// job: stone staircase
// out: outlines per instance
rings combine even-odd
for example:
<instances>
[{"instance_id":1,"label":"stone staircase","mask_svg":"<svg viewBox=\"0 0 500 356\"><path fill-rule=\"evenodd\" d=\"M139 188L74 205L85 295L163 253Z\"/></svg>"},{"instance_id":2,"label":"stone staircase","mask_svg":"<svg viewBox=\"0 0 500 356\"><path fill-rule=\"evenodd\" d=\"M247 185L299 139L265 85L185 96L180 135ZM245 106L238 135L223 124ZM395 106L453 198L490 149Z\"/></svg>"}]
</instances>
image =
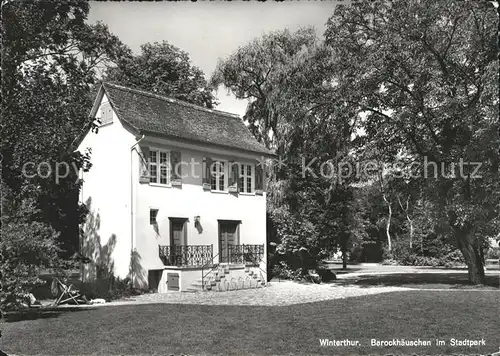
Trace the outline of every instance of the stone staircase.
<instances>
[{"instance_id":1,"label":"stone staircase","mask_svg":"<svg viewBox=\"0 0 500 356\"><path fill-rule=\"evenodd\" d=\"M218 292L245 289L252 289L265 287L267 284L264 274L258 267L247 267L243 265L220 265L205 277L202 283L202 278L200 278L193 283L187 288L187 292L213 291ZM202 287L204 283L205 288Z\"/></svg>"}]
</instances>

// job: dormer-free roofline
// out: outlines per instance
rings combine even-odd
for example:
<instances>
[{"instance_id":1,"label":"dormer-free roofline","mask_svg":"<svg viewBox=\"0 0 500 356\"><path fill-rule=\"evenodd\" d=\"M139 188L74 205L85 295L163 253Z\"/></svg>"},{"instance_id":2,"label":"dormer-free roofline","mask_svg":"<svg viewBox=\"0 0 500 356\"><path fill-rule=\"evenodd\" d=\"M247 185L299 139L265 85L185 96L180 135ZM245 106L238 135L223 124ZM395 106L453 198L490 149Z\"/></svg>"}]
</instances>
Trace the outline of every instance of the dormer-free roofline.
<instances>
[{"instance_id":1,"label":"dormer-free roofline","mask_svg":"<svg viewBox=\"0 0 500 356\"><path fill-rule=\"evenodd\" d=\"M255 139L240 117L234 114L206 108L179 100L138 89L125 87L120 85L109 83L102 83L95 100L90 114L91 118L95 117L105 93L112 108L119 120L134 131L136 135L162 136L217 146L228 149L233 149L239 151L255 153L266 157L272 157L276 155ZM89 129L90 124L76 143L79 144Z\"/></svg>"}]
</instances>

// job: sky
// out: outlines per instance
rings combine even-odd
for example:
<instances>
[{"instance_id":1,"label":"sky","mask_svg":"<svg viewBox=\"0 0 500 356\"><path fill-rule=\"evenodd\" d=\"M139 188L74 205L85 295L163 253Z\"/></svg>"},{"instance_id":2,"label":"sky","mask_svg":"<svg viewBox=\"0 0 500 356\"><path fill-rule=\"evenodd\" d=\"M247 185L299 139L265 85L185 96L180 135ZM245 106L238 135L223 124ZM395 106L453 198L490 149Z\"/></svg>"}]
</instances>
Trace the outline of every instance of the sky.
<instances>
[{"instance_id":1,"label":"sky","mask_svg":"<svg viewBox=\"0 0 500 356\"><path fill-rule=\"evenodd\" d=\"M224 59L246 43L268 32L287 28L293 30L306 26L316 27L319 37L323 34L328 17L333 13L335 2L327 1L251 2L214 2L90 2L91 7L88 19L89 24L101 21L108 25L109 29L136 53L139 53L141 44L149 42L160 42L164 40L188 53L193 64L203 70L208 81L214 70L219 59ZM238 100L221 87L217 94L220 103L216 109L243 116L247 105L246 101Z\"/></svg>"}]
</instances>

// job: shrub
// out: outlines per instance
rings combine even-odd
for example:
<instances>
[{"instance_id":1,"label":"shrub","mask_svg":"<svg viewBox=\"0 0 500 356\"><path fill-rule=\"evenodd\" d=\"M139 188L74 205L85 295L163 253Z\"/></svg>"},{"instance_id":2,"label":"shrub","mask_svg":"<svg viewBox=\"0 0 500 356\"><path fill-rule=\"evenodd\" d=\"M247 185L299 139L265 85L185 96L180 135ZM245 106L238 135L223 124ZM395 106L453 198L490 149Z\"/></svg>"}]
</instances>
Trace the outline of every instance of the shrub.
<instances>
[{"instance_id":1,"label":"shrub","mask_svg":"<svg viewBox=\"0 0 500 356\"><path fill-rule=\"evenodd\" d=\"M273 268L272 272L273 276L274 276L281 279L288 279L293 280L297 279L298 275L300 271L292 269L285 261L279 261Z\"/></svg>"},{"instance_id":2,"label":"shrub","mask_svg":"<svg viewBox=\"0 0 500 356\"><path fill-rule=\"evenodd\" d=\"M132 280L128 277L124 279L116 279L111 292L111 299L118 299L131 296L143 294L144 292L143 290L132 287Z\"/></svg>"},{"instance_id":3,"label":"shrub","mask_svg":"<svg viewBox=\"0 0 500 356\"><path fill-rule=\"evenodd\" d=\"M276 235L279 241L276 245L275 253L276 257L276 261L286 261L287 269L295 274L304 276L306 274L302 270L306 271L317 267L319 261L328 256L329 250L325 247L330 240L328 239L321 239L315 226L312 222L308 221L304 216L292 213L285 208L277 208L272 213L272 217L273 223L276 228Z\"/></svg>"},{"instance_id":4,"label":"shrub","mask_svg":"<svg viewBox=\"0 0 500 356\"><path fill-rule=\"evenodd\" d=\"M319 284L322 280L320 276L317 272L316 270L308 270L306 274L304 275L303 279L310 282Z\"/></svg>"},{"instance_id":5,"label":"shrub","mask_svg":"<svg viewBox=\"0 0 500 356\"><path fill-rule=\"evenodd\" d=\"M487 251L486 258L487 259L499 259L500 257L500 247L489 247L491 248Z\"/></svg>"},{"instance_id":6,"label":"shrub","mask_svg":"<svg viewBox=\"0 0 500 356\"><path fill-rule=\"evenodd\" d=\"M390 265L398 264L410 266L431 266L435 267L442 266L450 268L455 266L465 264L461 251L447 244L442 244L442 250L437 250L431 255L422 256L421 254L417 254L414 250L410 249L407 241L395 241L390 252L388 250L385 246L383 252L384 260L383 264Z\"/></svg>"},{"instance_id":7,"label":"shrub","mask_svg":"<svg viewBox=\"0 0 500 356\"><path fill-rule=\"evenodd\" d=\"M460 250L457 249L440 258L440 265L444 266L448 268L451 268L456 266L465 264L465 260Z\"/></svg>"},{"instance_id":8,"label":"shrub","mask_svg":"<svg viewBox=\"0 0 500 356\"><path fill-rule=\"evenodd\" d=\"M383 260L395 260L402 264L407 265L412 265L414 261L415 257L415 252L411 249L406 241L394 241L392 244L392 248L390 252L387 246L383 246Z\"/></svg>"},{"instance_id":9,"label":"shrub","mask_svg":"<svg viewBox=\"0 0 500 356\"><path fill-rule=\"evenodd\" d=\"M316 271L317 273L320 277L322 282L329 282L335 280L336 280L336 274L329 269L325 268L318 268Z\"/></svg>"},{"instance_id":10,"label":"shrub","mask_svg":"<svg viewBox=\"0 0 500 356\"><path fill-rule=\"evenodd\" d=\"M362 245L361 244L354 247L353 248L349 256L349 261L352 262L363 262L363 258L364 258L363 254L364 250Z\"/></svg>"},{"instance_id":11,"label":"shrub","mask_svg":"<svg viewBox=\"0 0 500 356\"><path fill-rule=\"evenodd\" d=\"M42 269L53 267L57 262L60 250L57 244L58 234L54 229L46 224L37 222L22 222L5 223L1 226L0 253L0 281L1 285L0 292L0 310L3 312L16 310L22 305L26 294L31 293L32 290L43 285L45 282L38 277Z\"/></svg>"},{"instance_id":12,"label":"shrub","mask_svg":"<svg viewBox=\"0 0 500 356\"><path fill-rule=\"evenodd\" d=\"M78 290L89 299L93 299L100 298L104 299L108 301L110 300L110 285L108 281L102 280L96 280L91 282L82 282L77 285Z\"/></svg>"},{"instance_id":13,"label":"shrub","mask_svg":"<svg viewBox=\"0 0 500 356\"><path fill-rule=\"evenodd\" d=\"M394 259L390 258L388 259L384 259L382 263L382 265L399 265L398 261Z\"/></svg>"},{"instance_id":14,"label":"shrub","mask_svg":"<svg viewBox=\"0 0 500 356\"><path fill-rule=\"evenodd\" d=\"M438 258L432 257L420 256L416 256L414 262L413 266L429 266L436 267L440 265L440 261Z\"/></svg>"},{"instance_id":15,"label":"shrub","mask_svg":"<svg viewBox=\"0 0 500 356\"><path fill-rule=\"evenodd\" d=\"M309 281L315 283L328 282L336 279L336 275L330 270L326 268L320 267L313 269L299 268L295 269L291 268L286 262L280 260L273 268L272 274L276 277L283 279L300 281L301 280Z\"/></svg>"},{"instance_id":16,"label":"shrub","mask_svg":"<svg viewBox=\"0 0 500 356\"><path fill-rule=\"evenodd\" d=\"M452 268L456 266L456 264L452 262L448 261L444 263L444 267L447 268Z\"/></svg>"},{"instance_id":17,"label":"shrub","mask_svg":"<svg viewBox=\"0 0 500 356\"><path fill-rule=\"evenodd\" d=\"M108 279L96 279L95 281L87 282L80 282L77 286L81 293L89 299L94 299L101 298L109 301L131 296L142 294L142 290L137 289L132 286L132 282L130 278L121 279L113 277Z\"/></svg>"}]
</instances>

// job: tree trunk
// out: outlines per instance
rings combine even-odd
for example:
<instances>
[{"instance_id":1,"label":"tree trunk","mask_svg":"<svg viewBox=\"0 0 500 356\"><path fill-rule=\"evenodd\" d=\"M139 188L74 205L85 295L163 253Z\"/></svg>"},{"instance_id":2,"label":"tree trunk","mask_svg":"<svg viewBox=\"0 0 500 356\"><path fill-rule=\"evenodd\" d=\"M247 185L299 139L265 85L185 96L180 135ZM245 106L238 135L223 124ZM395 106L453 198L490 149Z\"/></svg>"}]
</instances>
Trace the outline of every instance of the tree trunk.
<instances>
[{"instance_id":1,"label":"tree trunk","mask_svg":"<svg viewBox=\"0 0 500 356\"><path fill-rule=\"evenodd\" d=\"M397 195L397 198L399 205L404 213L408 222L410 230L409 235L409 246L411 250L413 247L413 223L410 217L409 210L409 202L410 198L409 196L406 200L406 206L404 207L402 203L399 195Z\"/></svg>"},{"instance_id":2,"label":"tree trunk","mask_svg":"<svg viewBox=\"0 0 500 356\"><path fill-rule=\"evenodd\" d=\"M477 239L470 233L460 231L460 232L455 231L455 235L458 243L459 248L464 256L466 263L468 267L468 277L469 281L473 284L484 284L485 282L484 262L482 256L481 249L481 245Z\"/></svg>"},{"instance_id":3,"label":"tree trunk","mask_svg":"<svg viewBox=\"0 0 500 356\"><path fill-rule=\"evenodd\" d=\"M346 253L343 253L343 269L346 269L347 267L347 257Z\"/></svg>"},{"instance_id":4,"label":"tree trunk","mask_svg":"<svg viewBox=\"0 0 500 356\"><path fill-rule=\"evenodd\" d=\"M346 242L343 242L342 247L342 257L343 269L346 269L347 267L347 249Z\"/></svg>"},{"instance_id":5,"label":"tree trunk","mask_svg":"<svg viewBox=\"0 0 500 356\"><path fill-rule=\"evenodd\" d=\"M390 233L390 228L392 216L392 208L390 203L386 200L385 196L384 195L384 199L387 203L388 207L388 217L386 223L386 232L388 244L388 250L389 252L392 251L392 245Z\"/></svg>"},{"instance_id":6,"label":"tree trunk","mask_svg":"<svg viewBox=\"0 0 500 356\"><path fill-rule=\"evenodd\" d=\"M386 222L386 232L388 244L388 251L391 252L392 250L392 245L390 233L390 229L392 214L392 208L391 203L393 202L389 202L387 198L384 186L383 173L383 168L381 163L379 161L379 167L382 169L379 169L378 173L379 175L380 189L384 202L387 204L388 208L388 218Z\"/></svg>"},{"instance_id":7,"label":"tree trunk","mask_svg":"<svg viewBox=\"0 0 500 356\"><path fill-rule=\"evenodd\" d=\"M413 247L413 237L414 229L412 220L407 215L408 222L409 220L410 232L410 237L409 246L411 250Z\"/></svg>"},{"instance_id":8,"label":"tree trunk","mask_svg":"<svg viewBox=\"0 0 500 356\"><path fill-rule=\"evenodd\" d=\"M420 241L421 253L423 257L424 255L424 235L421 231L420 236ZM423 210L425 213L426 209L426 200L424 199L423 198L422 203Z\"/></svg>"}]
</instances>

